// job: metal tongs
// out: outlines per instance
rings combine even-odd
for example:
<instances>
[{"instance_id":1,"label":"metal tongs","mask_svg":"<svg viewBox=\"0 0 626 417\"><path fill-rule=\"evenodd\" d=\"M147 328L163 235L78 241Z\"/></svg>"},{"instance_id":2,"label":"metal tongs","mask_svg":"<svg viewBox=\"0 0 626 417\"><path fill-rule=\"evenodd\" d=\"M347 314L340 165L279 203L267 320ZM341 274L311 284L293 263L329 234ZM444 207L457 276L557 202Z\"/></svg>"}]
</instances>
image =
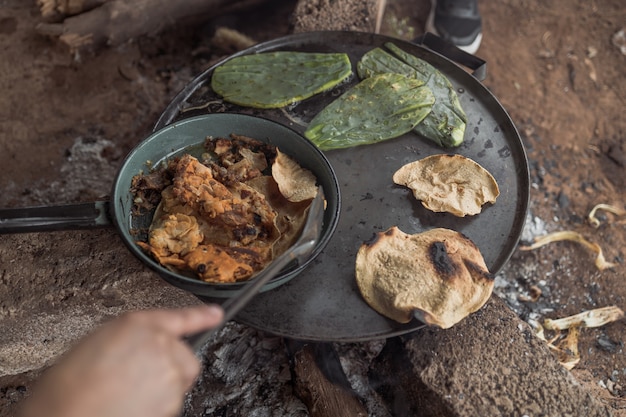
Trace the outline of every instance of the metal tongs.
<instances>
[{"instance_id":1,"label":"metal tongs","mask_svg":"<svg viewBox=\"0 0 626 417\"><path fill-rule=\"evenodd\" d=\"M201 332L187 337L186 340L197 356L201 356L204 347L212 335L222 327L227 322L236 316L271 278L275 277L285 266L295 260L300 264L304 262L314 249L320 237L322 228L325 200L323 189L319 185L317 193L310 206L306 221L299 239L286 251L278 257L268 266L253 278L235 295L225 301L222 305L224 312L223 320L217 327L205 332Z\"/></svg>"}]
</instances>

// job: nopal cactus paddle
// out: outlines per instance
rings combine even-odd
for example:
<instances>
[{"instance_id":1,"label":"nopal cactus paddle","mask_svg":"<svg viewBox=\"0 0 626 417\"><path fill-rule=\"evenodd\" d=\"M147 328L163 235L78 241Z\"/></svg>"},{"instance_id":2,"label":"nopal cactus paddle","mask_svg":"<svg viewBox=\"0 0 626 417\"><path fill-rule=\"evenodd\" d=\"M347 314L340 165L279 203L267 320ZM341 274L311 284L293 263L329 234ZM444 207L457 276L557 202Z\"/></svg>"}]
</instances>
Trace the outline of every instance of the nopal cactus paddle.
<instances>
[{"instance_id":1,"label":"nopal cactus paddle","mask_svg":"<svg viewBox=\"0 0 626 417\"><path fill-rule=\"evenodd\" d=\"M313 118L304 134L322 150L328 150L374 143L399 136L410 131L428 115L435 100L431 91L422 81L399 74L386 73L366 78L348 90L327 106Z\"/></svg>"},{"instance_id":2,"label":"nopal cactus paddle","mask_svg":"<svg viewBox=\"0 0 626 417\"><path fill-rule=\"evenodd\" d=\"M293 104L336 86L352 74L351 63L346 53L314 53L283 51L279 51L234 57L215 69L211 81L211 88L226 101L238 105L265 109L282 107Z\"/></svg>"},{"instance_id":3,"label":"nopal cactus paddle","mask_svg":"<svg viewBox=\"0 0 626 417\"><path fill-rule=\"evenodd\" d=\"M433 141L443 147L455 147L460 145L464 139L467 117L461 106L457 95L448 79L439 71L427 62L407 53L392 43L386 43L384 46L392 53L390 53L381 48L375 48L363 55L357 66L359 77L364 78L383 73L398 73L422 80L432 91L435 97L435 103L431 111L423 121L414 128L415 132Z\"/></svg>"}]
</instances>

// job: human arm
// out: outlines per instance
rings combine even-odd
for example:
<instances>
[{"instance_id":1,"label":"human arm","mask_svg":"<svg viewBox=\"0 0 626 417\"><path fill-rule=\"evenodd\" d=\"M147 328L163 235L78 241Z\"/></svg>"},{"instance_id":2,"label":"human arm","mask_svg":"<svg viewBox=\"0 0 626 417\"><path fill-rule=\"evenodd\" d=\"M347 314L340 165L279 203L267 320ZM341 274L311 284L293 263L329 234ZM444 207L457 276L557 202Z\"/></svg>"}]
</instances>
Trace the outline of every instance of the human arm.
<instances>
[{"instance_id":1,"label":"human arm","mask_svg":"<svg viewBox=\"0 0 626 417\"><path fill-rule=\"evenodd\" d=\"M82 340L61 359L58 364L47 370L35 386L33 395L26 399L19 417L85 417L145 417L175 416L181 410L184 394L192 385L200 370L200 363L188 346L181 340L182 336L215 327L222 321L223 311L218 306L201 306L177 310L156 310L127 313L107 323Z\"/></svg>"}]
</instances>

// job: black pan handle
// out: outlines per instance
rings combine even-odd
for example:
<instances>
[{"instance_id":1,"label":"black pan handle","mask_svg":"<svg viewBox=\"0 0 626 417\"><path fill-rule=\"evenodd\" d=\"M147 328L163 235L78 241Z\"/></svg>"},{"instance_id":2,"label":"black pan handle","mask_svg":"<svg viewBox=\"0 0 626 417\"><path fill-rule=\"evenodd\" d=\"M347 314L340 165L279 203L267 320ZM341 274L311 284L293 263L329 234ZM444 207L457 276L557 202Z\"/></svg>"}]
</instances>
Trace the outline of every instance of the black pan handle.
<instances>
[{"instance_id":1,"label":"black pan handle","mask_svg":"<svg viewBox=\"0 0 626 417\"><path fill-rule=\"evenodd\" d=\"M462 65L472 70L472 75L480 81L484 81L487 74L487 62L479 58L460 49L454 45L429 32L426 32L413 40L412 42L416 44L425 46L434 51L457 63Z\"/></svg>"},{"instance_id":2,"label":"black pan handle","mask_svg":"<svg viewBox=\"0 0 626 417\"><path fill-rule=\"evenodd\" d=\"M96 201L96 202L65 205L0 209L0 234L36 232L83 229L108 226L112 224L109 209L110 205L108 201Z\"/></svg>"}]
</instances>

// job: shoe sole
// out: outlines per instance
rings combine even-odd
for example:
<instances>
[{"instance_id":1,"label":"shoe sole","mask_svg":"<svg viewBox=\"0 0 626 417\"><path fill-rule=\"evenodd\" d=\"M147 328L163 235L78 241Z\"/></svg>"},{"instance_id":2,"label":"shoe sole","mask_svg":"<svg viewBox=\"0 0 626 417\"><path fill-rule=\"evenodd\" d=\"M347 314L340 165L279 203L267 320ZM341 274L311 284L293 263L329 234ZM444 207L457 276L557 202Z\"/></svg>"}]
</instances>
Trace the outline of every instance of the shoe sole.
<instances>
[{"instance_id":1,"label":"shoe sole","mask_svg":"<svg viewBox=\"0 0 626 417\"><path fill-rule=\"evenodd\" d=\"M436 0L431 0L431 8L426 22L425 31L436 35L440 37L439 33L436 29L434 23L435 10L436 4ZM471 54L475 54L479 48L481 44L483 35L482 36L482 31L471 44L467 45L457 45L447 41L459 49L467 53Z\"/></svg>"}]
</instances>

